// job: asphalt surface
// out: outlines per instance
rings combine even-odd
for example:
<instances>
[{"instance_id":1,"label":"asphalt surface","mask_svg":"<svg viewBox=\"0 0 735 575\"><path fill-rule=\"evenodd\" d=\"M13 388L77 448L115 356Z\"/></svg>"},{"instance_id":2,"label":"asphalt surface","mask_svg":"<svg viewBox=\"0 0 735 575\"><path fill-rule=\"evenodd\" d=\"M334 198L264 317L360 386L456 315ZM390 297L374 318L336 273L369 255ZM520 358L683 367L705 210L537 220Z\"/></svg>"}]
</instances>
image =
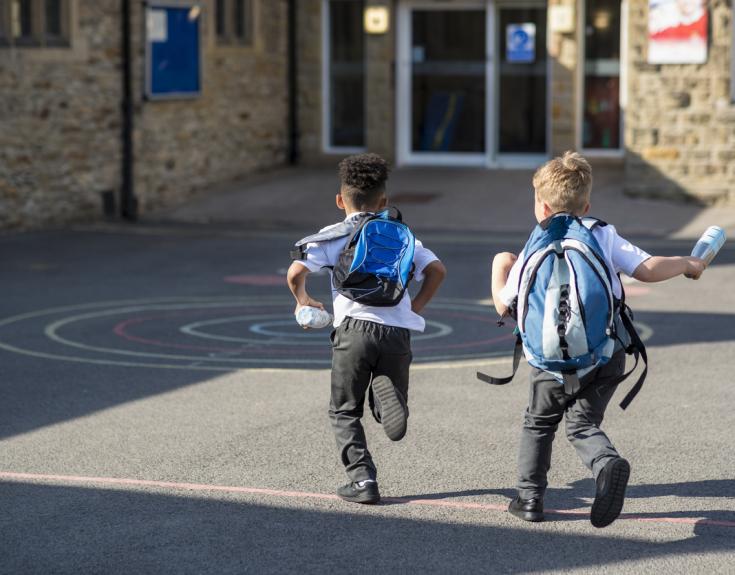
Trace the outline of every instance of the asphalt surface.
<instances>
[{"instance_id":1,"label":"asphalt surface","mask_svg":"<svg viewBox=\"0 0 735 575\"><path fill-rule=\"evenodd\" d=\"M521 247L521 235L461 234L426 230L420 236L446 263L450 273L437 301L427 310L428 338L415 338L416 359L411 382L409 433L401 443L391 443L372 419L364 420L386 503L368 508L336 500L333 490L344 481L326 416L329 391L328 332L302 333L295 325L283 275L290 243L302 230L285 233L193 226L110 226L105 229L7 234L0 236L0 382L0 573L275 573L292 572L561 573L732 573L735 562L735 459L733 455L735 334L735 250L728 245L698 283L680 278L655 286L629 285L629 300L648 339L651 369L646 387L626 412L611 404L605 428L633 469L623 517L607 529L594 529L587 519L595 486L561 432L556 439L545 524L525 524L503 512L513 492L517 443L527 390L525 366L511 385L493 389L474 378L478 368L504 374L509 368L510 334L494 325L488 298L490 257L497 251ZM688 253L692 242L642 237L639 246L658 254ZM326 277L313 277L315 294L326 297Z\"/></svg>"}]
</instances>

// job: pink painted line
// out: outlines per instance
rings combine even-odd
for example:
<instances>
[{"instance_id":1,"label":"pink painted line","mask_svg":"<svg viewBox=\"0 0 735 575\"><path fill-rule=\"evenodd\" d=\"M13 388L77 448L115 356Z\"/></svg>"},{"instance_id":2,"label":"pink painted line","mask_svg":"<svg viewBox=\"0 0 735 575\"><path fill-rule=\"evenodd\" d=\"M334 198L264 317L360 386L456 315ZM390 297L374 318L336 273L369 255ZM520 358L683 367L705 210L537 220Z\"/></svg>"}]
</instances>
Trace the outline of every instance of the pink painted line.
<instances>
[{"instance_id":1,"label":"pink painted line","mask_svg":"<svg viewBox=\"0 0 735 575\"><path fill-rule=\"evenodd\" d=\"M39 482L53 482L62 483L161 488L183 491L216 492L235 493L290 498L328 500L339 500L338 496L330 494L296 491L292 491L236 486L227 486L180 482L172 482L126 478L118 478L8 472L0 472L0 481L18 482L22 481ZM505 512L508 505L474 503L404 497L383 498L383 502L447 508ZM679 517L648 517L632 514L624 514L618 519L648 523L661 523L695 525L706 525L724 527L735 527L735 521L703 519ZM590 512L586 510L568 510L546 509L545 514L587 516Z\"/></svg>"},{"instance_id":2,"label":"pink painted line","mask_svg":"<svg viewBox=\"0 0 735 575\"><path fill-rule=\"evenodd\" d=\"M626 298L628 296L633 296L633 297L646 295L651 292L651 289L646 287L633 285L629 285L625 286L624 285Z\"/></svg>"},{"instance_id":3,"label":"pink painted line","mask_svg":"<svg viewBox=\"0 0 735 575\"><path fill-rule=\"evenodd\" d=\"M30 481L72 483L89 483L116 486L125 486L163 488L186 491L202 491L236 493L263 495L282 497L310 498L338 500L340 498L335 495L315 493L232 486L224 486L205 484L143 480L128 478L116 478L81 476L52 475L9 472L0 472L0 480L13 481Z\"/></svg>"}]
</instances>

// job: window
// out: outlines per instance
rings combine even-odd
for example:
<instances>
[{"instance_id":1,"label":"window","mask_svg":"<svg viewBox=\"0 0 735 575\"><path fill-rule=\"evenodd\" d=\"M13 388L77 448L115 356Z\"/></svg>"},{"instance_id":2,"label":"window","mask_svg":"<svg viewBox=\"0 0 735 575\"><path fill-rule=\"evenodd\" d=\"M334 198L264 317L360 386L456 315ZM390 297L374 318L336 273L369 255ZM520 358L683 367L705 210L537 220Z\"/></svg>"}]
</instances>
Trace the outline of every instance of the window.
<instances>
[{"instance_id":1,"label":"window","mask_svg":"<svg viewBox=\"0 0 735 575\"><path fill-rule=\"evenodd\" d=\"M60 47L69 46L69 0L0 0L0 43L5 46L22 47Z\"/></svg>"},{"instance_id":2,"label":"window","mask_svg":"<svg viewBox=\"0 0 735 575\"><path fill-rule=\"evenodd\" d=\"M584 46L582 144L583 149L606 150L619 150L622 144L621 131L620 83L621 77L621 0L586 0L585 5Z\"/></svg>"},{"instance_id":3,"label":"window","mask_svg":"<svg viewBox=\"0 0 735 575\"><path fill-rule=\"evenodd\" d=\"M215 23L217 40L221 44L239 44L249 46L253 44L253 25L254 15L253 4L254 0L217 0L216 7Z\"/></svg>"},{"instance_id":4,"label":"window","mask_svg":"<svg viewBox=\"0 0 735 575\"><path fill-rule=\"evenodd\" d=\"M363 15L365 2L361 0L326 0L324 4L327 34L324 38L324 67L323 88L325 96L324 103L324 141L327 150L341 151L362 149L365 145L365 36L363 26Z\"/></svg>"}]
</instances>

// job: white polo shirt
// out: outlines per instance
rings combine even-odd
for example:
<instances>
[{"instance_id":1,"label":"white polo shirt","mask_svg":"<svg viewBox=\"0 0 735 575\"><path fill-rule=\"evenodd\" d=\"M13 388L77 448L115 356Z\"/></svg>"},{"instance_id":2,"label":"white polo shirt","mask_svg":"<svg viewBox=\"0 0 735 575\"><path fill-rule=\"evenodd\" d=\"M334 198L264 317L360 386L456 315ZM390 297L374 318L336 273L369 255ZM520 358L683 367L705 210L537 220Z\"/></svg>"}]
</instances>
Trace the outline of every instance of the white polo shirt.
<instances>
[{"instance_id":1,"label":"white polo shirt","mask_svg":"<svg viewBox=\"0 0 735 575\"><path fill-rule=\"evenodd\" d=\"M650 255L619 235L614 226L609 225L593 227L592 233L602 249L606 264L611 273L613 293L616 298L620 299L622 294L622 287L617 275L620 271L631 277L636 269L644 260L650 259ZM518 293L520 275L524 260L523 250L511 269L505 286L500 294L500 300L507 306L511 306Z\"/></svg>"},{"instance_id":2,"label":"white polo shirt","mask_svg":"<svg viewBox=\"0 0 735 575\"><path fill-rule=\"evenodd\" d=\"M330 273L330 283L332 290L334 317L334 328L338 327L343 321L345 317L350 317L396 327L400 327L422 332L425 328L425 322L423 318L412 311L410 295L407 290L401 300L396 306L388 307L367 306L353 301L338 293L333 285L331 268L337 264L340 255L350 237L344 237L328 241L308 243L305 248L305 260L295 260L313 272L328 268ZM415 242L413 281L422 282L424 278L423 271L427 265L438 260L437 256L431 251L425 248L417 238ZM361 214L356 214L349 215L344 221L346 222L356 218Z\"/></svg>"}]
</instances>

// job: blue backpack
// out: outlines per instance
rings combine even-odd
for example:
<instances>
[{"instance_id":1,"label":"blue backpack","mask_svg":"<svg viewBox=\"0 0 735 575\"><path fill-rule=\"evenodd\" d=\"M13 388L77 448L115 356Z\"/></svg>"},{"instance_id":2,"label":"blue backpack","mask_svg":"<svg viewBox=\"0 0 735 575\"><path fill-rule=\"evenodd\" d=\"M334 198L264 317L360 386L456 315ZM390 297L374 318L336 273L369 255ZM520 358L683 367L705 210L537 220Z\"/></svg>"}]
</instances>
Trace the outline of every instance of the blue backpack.
<instances>
[{"instance_id":1,"label":"blue backpack","mask_svg":"<svg viewBox=\"0 0 735 575\"><path fill-rule=\"evenodd\" d=\"M298 250L291 254L296 259L303 259L305 255L305 245L311 242L325 241L350 236L334 267L332 279L334 287L340 294L363 305L382 307L395 306L400 302L413 276L415 240L413 233L403 221L400 211L393 207L376 214L365 214L354 220L332 226L317 234L304 238L295 244Z\"/></svg>"},{"instance_id":2,"label":"blue backpack","mask_svg":"<svg viewBox=\"0 0 735 575\"><path fill-rule=\"evenodd\" d=\"M558 214L546 220L534 229L524 249L524 258L520 275L517 299L512 311L517 321L517 343L514 355L513 374L507 378L494 378L478 372L478 377L488 383L501 385L509 382L516 372L522 350L530 365L553 374L565 387L565 394L576 396L581 389L580 377L609 361L615 349L616 340L621 341L617 334L618 317L629 335L630 345L624 346L627 352L635 355L637 365L639 356L643 358L646 366L642 376L621 405L624 410L640 389L647 374L647 355L644 347L633 326L632 315L623 298L619 301L613 294L613 278L591 229L607 224L592 218L581 219L568 214ZM618 381L624 380L635 367Z\"/></svg>"}]
</instances>

